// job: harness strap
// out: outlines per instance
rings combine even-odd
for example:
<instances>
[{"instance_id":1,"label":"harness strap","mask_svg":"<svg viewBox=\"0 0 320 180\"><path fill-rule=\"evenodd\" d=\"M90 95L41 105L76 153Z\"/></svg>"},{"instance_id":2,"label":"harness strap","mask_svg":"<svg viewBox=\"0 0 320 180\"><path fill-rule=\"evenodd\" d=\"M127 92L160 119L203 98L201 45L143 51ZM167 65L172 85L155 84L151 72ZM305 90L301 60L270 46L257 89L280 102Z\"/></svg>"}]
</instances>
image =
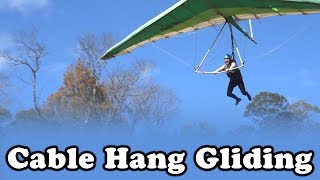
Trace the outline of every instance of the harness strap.
<instances>
[{"instance_id":1,"label":"harness strap","mask_svg":"<svg viewBox=\"0 0 320 180\"><path fill-rule=\"evenodd\" d=\"M236 49L240 62L242 67L244 67L244 62L241 57L240 52L237 46L234 36L232 26L233 25L229 22L228 22L230 30L231 38L231 47L232 45L231 50L232 50L231 57L234 61L235 59L235 49Z\"/></svg>"}]
</instances>

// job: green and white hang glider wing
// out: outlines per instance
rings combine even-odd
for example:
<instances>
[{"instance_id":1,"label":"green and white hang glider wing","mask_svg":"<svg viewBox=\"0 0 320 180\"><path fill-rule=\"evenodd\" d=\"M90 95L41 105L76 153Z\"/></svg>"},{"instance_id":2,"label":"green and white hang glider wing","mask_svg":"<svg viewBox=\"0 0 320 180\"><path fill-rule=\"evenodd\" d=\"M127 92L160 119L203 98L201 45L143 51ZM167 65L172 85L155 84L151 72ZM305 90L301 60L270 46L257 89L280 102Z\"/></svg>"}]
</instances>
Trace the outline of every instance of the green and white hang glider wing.
<instances>
[{"instance_id":1,"label":"green and white hang glider wing","mask_svg":"<svg viewBox=\"0 0 320 180\"><path fill-rule=\"evenodd\" d=\"M257 19L273 16L292 15L300 15L320 13L320 0L180 0L180 1L162 13L140 27L120 42L108 50L101 58L105 60L130 52L139 47L147 43L156 41L163 38L168 38L177 34L184 33L203 28L220 24L226 22L230 17L238 21L240 20Z\"/></svg>"}]
</instances>

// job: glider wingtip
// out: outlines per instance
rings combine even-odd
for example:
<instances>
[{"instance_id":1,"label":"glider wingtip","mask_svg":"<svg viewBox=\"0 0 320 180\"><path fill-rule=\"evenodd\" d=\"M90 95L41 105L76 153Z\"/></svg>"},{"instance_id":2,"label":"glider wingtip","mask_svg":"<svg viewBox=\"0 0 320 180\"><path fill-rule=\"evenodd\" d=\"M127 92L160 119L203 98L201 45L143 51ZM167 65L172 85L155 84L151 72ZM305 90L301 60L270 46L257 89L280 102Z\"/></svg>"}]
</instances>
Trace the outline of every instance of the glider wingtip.
<instances>
[{"instance_id":1,"label":"glider wingtip","mask_svg":"<svg viewBox=\"0 0 320 180\"><path fill-rule=\"evenodd\" d=\"M104 60L108 60L114 57L115 56L111 56L107 54L104 55L99 59Z\"/></svg>"}]
</instances>

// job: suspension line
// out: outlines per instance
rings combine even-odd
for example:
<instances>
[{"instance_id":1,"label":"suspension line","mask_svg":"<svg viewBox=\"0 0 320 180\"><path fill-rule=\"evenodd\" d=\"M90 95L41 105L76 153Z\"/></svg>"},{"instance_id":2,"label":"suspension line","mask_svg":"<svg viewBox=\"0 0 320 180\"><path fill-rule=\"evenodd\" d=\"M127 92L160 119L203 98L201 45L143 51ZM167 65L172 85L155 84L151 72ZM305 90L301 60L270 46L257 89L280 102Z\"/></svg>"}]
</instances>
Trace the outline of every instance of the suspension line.
<instances>
[{"instance_id":1,"label":"suspension line","mask_svg":"<svg viewBox=\"0 0 320 180\"><path fill-rule=\"evenodd\" d=\"M198 73L201 67L209 54L213 47L217 41L222 32L225 27L225 26L227 23L226 21L223 26L215 39L211 46L208 50L201 62L200 65L199 64L196 68L196 72Z\"/></svg>"}]
</instances>

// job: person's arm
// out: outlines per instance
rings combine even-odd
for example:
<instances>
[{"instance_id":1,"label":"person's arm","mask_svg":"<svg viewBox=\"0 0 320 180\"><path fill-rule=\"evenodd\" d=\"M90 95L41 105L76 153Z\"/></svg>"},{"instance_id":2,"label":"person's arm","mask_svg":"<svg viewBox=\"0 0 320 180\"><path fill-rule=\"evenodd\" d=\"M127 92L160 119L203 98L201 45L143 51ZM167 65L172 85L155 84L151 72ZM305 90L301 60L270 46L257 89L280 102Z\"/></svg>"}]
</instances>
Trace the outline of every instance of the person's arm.
<instances>
[{"instance_id":1,"label":"person's arm","mask_svg":"<svg viewBox=\"0 0 320 180\"><path fill-rule=\"evenodd\" d=\"M231 64L229 68L225 69L225 73L226 71L227 73L237 67L237 66L236 62L231 62Z\"/></svg>"},{"instance_id":2,"label":"person's arm","mask_svg":"<svg viewBox=\"0 0 320 180\"><path fill-rule=\"evenodd\" d=\"M232 62L229 69L227 69L227 71L231 70L237 67L237 66L236 62Z\"/></svg>"},{"instance_id":3,"label":"person's arm","mask_svg":"<svg viewBox=\"0 0 320 180\"><path fill-rule=\"evenodd\" d=\"M225 69L225 65L222 66L218 69L213 72L215 74L217 74Z\"/></svg>"}]
</instances>

